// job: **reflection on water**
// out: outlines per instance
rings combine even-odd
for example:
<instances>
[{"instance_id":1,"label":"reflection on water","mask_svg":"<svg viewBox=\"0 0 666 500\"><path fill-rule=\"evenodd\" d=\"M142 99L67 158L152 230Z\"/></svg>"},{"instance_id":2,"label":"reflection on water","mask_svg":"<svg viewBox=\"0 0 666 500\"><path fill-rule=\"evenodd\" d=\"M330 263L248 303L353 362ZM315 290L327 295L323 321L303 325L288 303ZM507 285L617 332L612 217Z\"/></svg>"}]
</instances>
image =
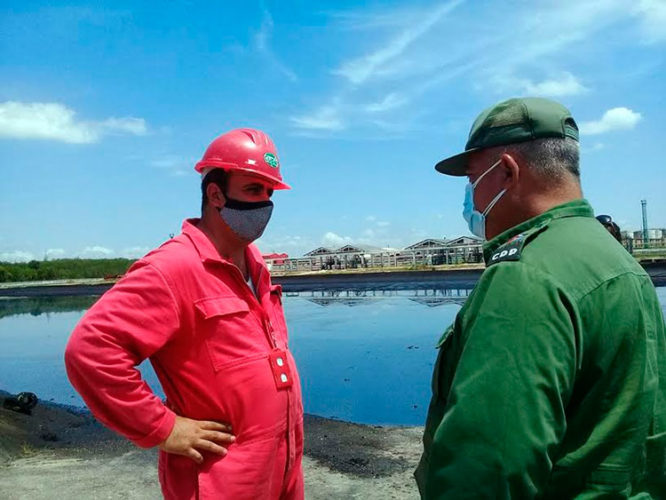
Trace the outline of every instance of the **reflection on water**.
<instances>
[{"instance_id":1,"label":"reflection on water","mask_svg":"<svg viewBox=\"0 0 666 500\"><path fill-rule=\"evenodd\" d=\"M368 305L382 299L399 297L408 299L418 303L432 307L448 304L462 305L471 291L470 289L458 289L424 288L412 290L341 290L290 292L285 295L289 297L299 297L322 306L329 306L335 304L343 304L351 307L359 305Z\"/></svg>"},{"instance_id":2,"label":"reflection on water","mask_svg":"<svg viewBox=\"0 0 666 500\"><path fill-rule=\"evenodd\" d=\"M8 316L24 314L29 314L35 316L55 312L82 311L90 307L99 297L95 296L55 296L53 297L36 297L20 299L8 298L0 298L0 319Z\"/></svg>"},{"instance_id":3,"label":"reflection on water","mask_svg":"<svg viewBox=\"0 0 666 500\"><path fill-rule=\"evenodd\" d=\"M358 288L350 289L287 292L283 295L292 298L303 298L323 306L341 303L350 306L372 303L372 299L405 298L430 306L437 306L451 303L461 305L472 290L467 288L462 289L456 288L424 287L414 289L410 288L400 289L362 289ZM95 296L52 296L54 297L10 298L0 298L0 319L9 316L25 314L36 316L43 314L59 312L81 312L90 307L99 297Z\"/></svg>"},{"instance_id":4,"label":"reflection on water","mask_svg":"<svg viewBox=\"0 0 666 500\"><path fill-rule=\"evenodd\" d=\"M290 346L297 360L302 380L305 408L310 413L364 423L414 425L423 424L430 395L430 378L436 353L434 345L443 330L454 318L470 291L435 288L397 290L347 290L285 293L284 305L290 332ZM95 301L96 297L55 297L53 298L0 300L0 388L14 393L23 390L36 392L40 398L75 405L84 404L67 382L62 355L69 334L86 309ZM158 395L162 393L152 368L145 362L141 367L143 375ZM657 288L662 307L666 309L666 287Z\"/></svg>"},{"instance_id":5,"label":"reflection on water","mask_svg":"<svg viewBox=\"0 0 666 500\"><path fill-rule=\"evenodd\" d=\"M301 375L306 412L364 423L382 424L421 425L424 421L430 394L430 379L436 352L434 346L443 330L454 318L467 292L461 291L460 296L443 294L436 290L407 290L403 291L380 291L302 292L288 296L284 302L291 338L290 346L297 360Z\"/></svg>"}]
</instances>

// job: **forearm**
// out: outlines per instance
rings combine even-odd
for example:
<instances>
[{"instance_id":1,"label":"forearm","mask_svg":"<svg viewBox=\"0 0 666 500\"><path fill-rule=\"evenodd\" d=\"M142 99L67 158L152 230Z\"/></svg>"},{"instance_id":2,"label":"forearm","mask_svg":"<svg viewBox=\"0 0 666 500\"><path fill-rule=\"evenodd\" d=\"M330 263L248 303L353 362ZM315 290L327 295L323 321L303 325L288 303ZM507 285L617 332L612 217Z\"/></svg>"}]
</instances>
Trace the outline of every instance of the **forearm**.
<instances>
[{"instance_id":1,"label":"forearm","mask_svg":"<svg viewBox=\"0 0 666 500\"><path fill-rule=\"evenodd\" d=\"M87 324L82 324L75 329L65 350L65 363L69 379L95 417L108 427L129 439L140 447L153 447L166 439L174 424L175 416L151 390L143 379L130 354L122 347Z\"/></svg>"},{"instance_id":2,"label":"forearm","mask_svg":"<svg viewBox=\"0 0 666 500\"><path fill-rule=\"evenodd\" d=\"M65 352L65 363L70 380L95 416L106 425L142 447L152 447L165 440L174 424L175 416L151 390L142 378L137 366L145 359L158 352L179 330L179 313L173 294L162 273L152 266L139 261L123 279L101 298L83 317L72 333Z\"/></svg>"}]
</instances>

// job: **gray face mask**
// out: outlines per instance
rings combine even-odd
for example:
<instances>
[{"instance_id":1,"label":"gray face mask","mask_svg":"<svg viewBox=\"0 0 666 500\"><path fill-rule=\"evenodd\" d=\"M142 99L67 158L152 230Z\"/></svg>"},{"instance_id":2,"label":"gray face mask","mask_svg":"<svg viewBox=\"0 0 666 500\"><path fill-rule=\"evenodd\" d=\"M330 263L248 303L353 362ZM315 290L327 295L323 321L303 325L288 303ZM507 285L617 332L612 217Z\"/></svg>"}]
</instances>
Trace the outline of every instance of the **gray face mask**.
<instances>
[{"instance_id":1,"label":"gray face mask","mask_svg":"<svg viewBox=\"0 0 666 500\"><path fill-rule=\"evenodd\" d=\"M233 199L226 197L226 203L220 210L220 215L225 222L236 235L245 240L251 242L260 237L263 233L270 219L274 205L272 201L250 202L246 202Z\"/></svg>"}]
</instances>

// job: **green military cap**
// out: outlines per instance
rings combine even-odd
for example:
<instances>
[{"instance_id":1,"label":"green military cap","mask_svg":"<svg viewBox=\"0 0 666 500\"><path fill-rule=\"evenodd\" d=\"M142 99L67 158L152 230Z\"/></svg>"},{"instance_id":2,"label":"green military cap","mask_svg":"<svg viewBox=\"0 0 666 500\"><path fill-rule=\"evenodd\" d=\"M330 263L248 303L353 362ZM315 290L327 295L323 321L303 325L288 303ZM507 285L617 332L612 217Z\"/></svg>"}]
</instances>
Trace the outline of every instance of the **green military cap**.
<instances>
[{"instance_id":1,"label":"green military cap","mask_svg":"<svg viewBox=\"0 0 666 500\"><path fill-rule=\"evenodd\" d=\"M441 173L456 176L466 176L468 157L470 153L486 148L522 142L541 138L556 137L562 138L569 137L577 141L579 140L578 128L568 109L556 102L542 98L514 98L499 103L483 111L476 119L471 128L464 152L445 159L436 164L435 169Z\"/></svg>"}]
</instances>

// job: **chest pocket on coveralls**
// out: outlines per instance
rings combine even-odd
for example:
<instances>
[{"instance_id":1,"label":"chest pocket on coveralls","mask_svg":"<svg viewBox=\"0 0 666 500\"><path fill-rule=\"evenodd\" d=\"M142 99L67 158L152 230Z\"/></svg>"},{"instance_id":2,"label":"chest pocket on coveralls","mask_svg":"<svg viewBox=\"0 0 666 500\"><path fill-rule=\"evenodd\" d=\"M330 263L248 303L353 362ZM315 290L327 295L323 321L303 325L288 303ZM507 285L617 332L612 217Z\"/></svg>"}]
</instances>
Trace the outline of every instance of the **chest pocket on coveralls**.
<instances>
[{"instance_id":1,"label":"chest pocket on coveralls","mask_svg":"<svg viewBox=\"0 0 666 500\"><path fill-rule=\"evenodd\" d=\"M453 370L451 365L453 361L453 348L455 327L453 322L445 331L440 338L436 346L438 350L438 355L433 372L432 383L431 381L433 395L437 398L445 401L448 394L451 382Z\"/></svg>"},{"instance_id":2,"label":"chest pocket on coveralls","mask_svg":"<svg viewBox=\"0 0 666 500\"><path fill-rule=\"evenodd\" d=\"M265 356L265 350L260 349L256 337L256 332L262 332L261 326L256 322L254 316L250 311L249 305L243 300L234 296L222 296L205 298L195 301L195 307L200 315L202 331L209 354L215 371L247 362ZM266 342L262 339L262 345Z\"/></svg>"}]
</instances>

